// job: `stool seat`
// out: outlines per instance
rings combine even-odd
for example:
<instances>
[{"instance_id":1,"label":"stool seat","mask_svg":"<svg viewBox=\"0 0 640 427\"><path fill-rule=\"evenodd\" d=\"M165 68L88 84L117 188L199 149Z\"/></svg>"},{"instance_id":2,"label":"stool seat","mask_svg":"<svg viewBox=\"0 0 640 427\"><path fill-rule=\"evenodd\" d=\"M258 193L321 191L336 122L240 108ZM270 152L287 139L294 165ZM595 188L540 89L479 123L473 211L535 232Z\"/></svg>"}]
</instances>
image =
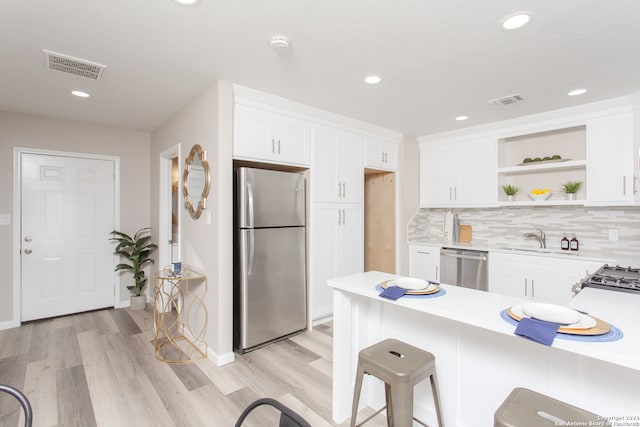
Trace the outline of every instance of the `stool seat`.
<instances>
[{"instance_id":1,"label":"stool seat","mask_svg":"<svg viewBox=\"0 0 640 427\"><path fill-rule=\"evenodd\" d=\"M611 426L598 415L525 388L514 388L494 414L494 427L527 427L532 426L547 427L553 427L571 422L575 425L588 425Z\"/></svg>"},{"instance_id":2,"label":"stool seat","mask_svg":"<svg viewBox=\"0 0 640 427\"><path fill-rule=\"evenodd\" d=\"M435 369L435 357L431 353L395 339L387 339L362 350L359 353L351 421L351 427L355 426L364 373L377 377L385 383L386 406L364 421L360 425L365 423L387 407L387 425L396 427L413 426L413 389L415 385L425 379L430 378L436 413L439 427L443 426L437 388L437 383Z\"/></svg>"}]
</instances>

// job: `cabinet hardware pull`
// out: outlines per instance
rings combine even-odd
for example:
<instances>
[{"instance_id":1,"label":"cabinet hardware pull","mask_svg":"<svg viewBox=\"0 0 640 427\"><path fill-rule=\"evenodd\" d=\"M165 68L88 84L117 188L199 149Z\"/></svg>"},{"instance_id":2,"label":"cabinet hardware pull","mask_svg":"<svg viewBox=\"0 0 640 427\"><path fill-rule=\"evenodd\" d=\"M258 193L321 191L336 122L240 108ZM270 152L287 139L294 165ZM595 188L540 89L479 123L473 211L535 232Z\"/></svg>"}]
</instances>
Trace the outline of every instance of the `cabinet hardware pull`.
<instances>
[{"instance_id":1,"label":"cabinet hardware pull","mask_svg":"<svg viewBox=\"0 0 640 427\"><path fill-rule=\"evenodd\" d=\"M532 293L532 298L536 299L535 298L535 282L532 278L532 290L531 295Z\"/></svg>"},{"instance_id":2,"label":"cabinet hardware pull","mask_svg":"<svg viewBox=\"0 0 640 427\"><path fill-rule=\"evenodd\" d=\"M626 195L626 177L624 176L622 176L623 191L623 195L627 196Z\"/></svg>"},{"instance_id":3,"label":"cabinet hardware pull","mask_svg":"<svg viewBox=\"0 0 640 427\"><path fill-rule=\"evenodd\" d=\"M342 183L338 182L338 198L341 198L342 197L341 192L341 184Z\"/></svg>"},{"instance_id":4,"label":"cabinet hardware pull","mask_svg":"<svg viewBox=\"0 0 640 427\"><path fill-rule=\"evenodd\" d=\"M453 200L452 195L452 187L450 187L449 191L450 189L450 201Z\"/></svg>"},{"instance_id":5,"label":"cabinet hardware pull","mask_svg":"<svg viewBox=\"0 0 640 427\"><path fill-rule=\"evenodd\" d=\"M457 200L457 187L453 187L454 189L454 200Z\"/></svg>"},{"instance_id":6,"label":"cabinet hardware pull","mask_svg":"<svg viewBox=\"0 0 640 427\"><path fill-rule=\"evenodd\" d=\"M417 251L417 253L422 254L430 255L430 252L421 251Z\"/></svg>"},{"instance_id":7,"label":"cabinet hardware pull","mask_svg":"<svg viewBox=\"0 0 640 427\"><path fill-rule=\"evenodd\" d=\"M272 143L272 153L275 153L275 141L272 137L271 141Z\"/></svg>"},{"instance_id":8,"label":"cabinet hardware pull","mask_svg":"<svg viewBox=\"0 0 640 427\"><path fill-rule=\"evenodd\" d=\"M634 174L633 181L633 193L635 194L639 193L638 192L636 184L638 180L638 176L637 178Z\"/></svg>"},{"instance_id":9,"label":"cabinet hardware pull","mask_svg":"<svg viewBox=\"0 0 640 427\"><path fill-rule=\"evenodd\" d=\"M525 279L524 284L524 288L525 298L528 294L527 293L527 279Z\"/></svg>"},{"instance_id":10,"label":"cabinet hardware pull","mask_svg":"<svg viewBox=\"0 0 640 427\"><path fill-rule=\"evenodd\" d=\"M277 153L280 154L280 140L278 140L277 143Z\"/></svg>"},{"instance_id":11,"label":"cabinet hardware pull","mask_svg":"<svg viewBox=\"0 0 640 427\"><path fill-rule=\"evenodd\" d=\"M379 153L381 154L381 162L384 163L385 161L384 152Z\"/></svg>"},{"instance_id":12,"label":"cabinet hardware pull","mask_svg":"<svg viewBox=\"0 0 640 427\"><path fill-rule=\"evenodd\" d=\"M342 189L343 198L346 198L346 184L344 181L342 184L343 191Z\"/></svg>"},{"instance_id":13,"label":"cabinet hardware pull","mask_svg":"<svg viewBox=\"0 0 640 427\"><path fill-rule=\"evenodd\" d=\"M341 211L339 208L337 211L337 224L340 225L341 225Z\"/></svg>"},{"instance_id":14,"label":"cabinet hardware pull","mask_svg":"<svg viewBox=\"0 0 640 427\"><path fill-rule=\"evenodd\" d=\"M435 280L438 281L439 281L439 268L437 265L435 268L435 277L436 275Z\"/></svg>"}]
</instances>

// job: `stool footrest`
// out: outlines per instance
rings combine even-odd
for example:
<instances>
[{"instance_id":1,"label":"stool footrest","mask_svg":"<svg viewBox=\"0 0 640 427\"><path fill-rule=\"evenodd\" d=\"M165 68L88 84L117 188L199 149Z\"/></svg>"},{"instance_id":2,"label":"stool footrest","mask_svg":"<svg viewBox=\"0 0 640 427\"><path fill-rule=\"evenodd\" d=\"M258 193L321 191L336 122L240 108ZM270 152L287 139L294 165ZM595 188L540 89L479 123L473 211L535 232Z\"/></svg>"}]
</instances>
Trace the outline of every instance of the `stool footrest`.
<instances>
[{"instance_id":1,"label":"stool footrest","mask_svg":"<svg viewBox=\"0 0 640 427\"><path fill-rule=\"evenodd\" d=\"M384 406L378 410L374 413L358 424L355 425L355 427L360 427L372 419L379 414L388 407ZM414 417L413 416L413 421L414 421L421 425L425 427L430 427L425 423L424 423L420 420Z\"/></svg>"}]
</instances>

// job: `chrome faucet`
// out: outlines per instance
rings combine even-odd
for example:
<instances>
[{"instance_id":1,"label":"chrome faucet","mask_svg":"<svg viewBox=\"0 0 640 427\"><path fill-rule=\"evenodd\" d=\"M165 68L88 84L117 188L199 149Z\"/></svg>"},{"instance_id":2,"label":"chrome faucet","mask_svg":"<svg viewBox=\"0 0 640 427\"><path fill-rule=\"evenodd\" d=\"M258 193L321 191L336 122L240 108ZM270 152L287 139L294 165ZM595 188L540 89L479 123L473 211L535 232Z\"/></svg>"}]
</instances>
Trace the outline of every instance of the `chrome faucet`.
<instances>
[{"instance_id":1,"label":"chrome faucet","mask_svg":"<svg viewBox=\"0 0 640 427\"><path fill-rule=\"evenodd\" d=\"M522 236L526 238L531 238L536 240L540 243L540 248L546 248L546 236L543 230L542 229L536 228L539 232L540 233L539 235L535 233L526 233Z\"/></svg>"}]
</instances>

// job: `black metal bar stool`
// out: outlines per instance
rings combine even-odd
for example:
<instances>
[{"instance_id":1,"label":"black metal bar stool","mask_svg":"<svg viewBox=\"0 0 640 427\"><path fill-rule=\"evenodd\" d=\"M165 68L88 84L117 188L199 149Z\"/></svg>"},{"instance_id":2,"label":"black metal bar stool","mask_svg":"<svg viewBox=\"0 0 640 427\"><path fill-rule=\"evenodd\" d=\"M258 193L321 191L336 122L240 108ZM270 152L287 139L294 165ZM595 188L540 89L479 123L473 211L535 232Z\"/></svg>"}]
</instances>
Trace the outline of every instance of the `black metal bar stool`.
<instances>
[{"instance_id":1,"label":"black metal bar stool","mask_svg":"<svg viewBox=\"0 0 640 427\"><path fill-rule=\"evenodd\" d=\"M404 427L411 427L414 419L422 425L427 425L413 417L413 404L414 386L428 377L430 378L431 386L437 418L439 427L443 427L437 384L435 368L435 358L433 354L395 339L387 339L364 349L359 352L354 396L350 426L355 426L364 374L374 375L385 383L386 406L381 409L358 425L361 426L387 407L387 426Z\"/></svg>"},{"instance_id":2,"label":"black metal bar stool","mask_svg":"<svg viewBox=\"0 0 640 427\"><path fill-rule=\"evenodd\" d=\"M588 425L611 426L598 415L525 388L515 388L508 396L494 414L494 427L527 427L532 426L547 427L554 427L560 425Z\"/></svg>"}]
</instances>

